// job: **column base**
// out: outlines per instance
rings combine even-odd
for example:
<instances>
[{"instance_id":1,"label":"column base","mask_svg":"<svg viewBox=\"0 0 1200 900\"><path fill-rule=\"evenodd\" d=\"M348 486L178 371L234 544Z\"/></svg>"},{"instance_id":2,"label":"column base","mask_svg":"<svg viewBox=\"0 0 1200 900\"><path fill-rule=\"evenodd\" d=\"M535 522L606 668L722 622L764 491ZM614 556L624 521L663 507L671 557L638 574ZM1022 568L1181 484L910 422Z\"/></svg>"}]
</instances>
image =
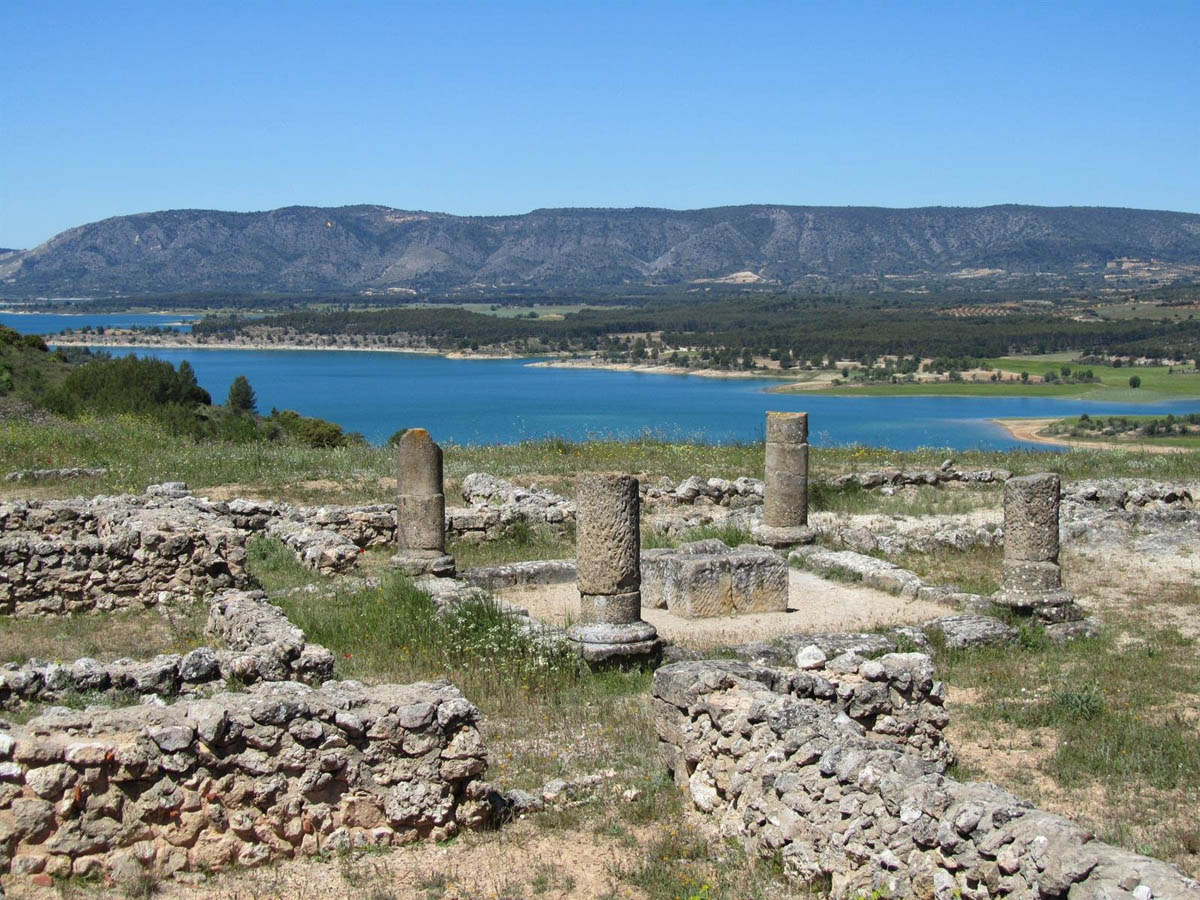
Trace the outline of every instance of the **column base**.
<instances>
[{"instance_id":1,"label":"column base","mask_svg":"<svg viewBox=\"0 0 1200 900\"><path fill-rule=\"evenodd\" d=\"M578 624L567 628L567 636L586 662L593 666L619 666L624 664L633 665L655 661L661 657L662 643L654 626L642 621L622 624Z\"/></svg>"},{"instance_id":2,"label":"column base","mask_svg":"<svg viewBox=\"0 0 1200 900\"><path fill-rule=\"evenodd\" d=\"M439 551L402 550L389 559L389 565L407 575L414 577L425 575L432 575L438 577L454 577L456 570L455 561L453 557Z\"/></svg>"},{"instance_id":3,"label":"column base","mask_svg":"<svg viewBox=\"0 0 1200 900\"><path fill-rule=\"evenodd\" d=\"M1082 617L1082 613L1076 614L1077 607L1072 594L1064 589L1035 591L1007 588L1003 588L991 597L996 604L1022 610L1030 611L1044 621L1051 622L1068 621Z\"/></svg>"},{"instance_id":4,"label":"column base","mask_svg":"<svg viewBox=\"0 0 1200 900\"><path fill-rule=\"evenodd\" d=\"M816 530L808 526L772 526L763 524L752 527L752 536L758 544L769 546L775 549L784 549L802 544L811 544L816 538Z\"/></svg>"}]
</instances>

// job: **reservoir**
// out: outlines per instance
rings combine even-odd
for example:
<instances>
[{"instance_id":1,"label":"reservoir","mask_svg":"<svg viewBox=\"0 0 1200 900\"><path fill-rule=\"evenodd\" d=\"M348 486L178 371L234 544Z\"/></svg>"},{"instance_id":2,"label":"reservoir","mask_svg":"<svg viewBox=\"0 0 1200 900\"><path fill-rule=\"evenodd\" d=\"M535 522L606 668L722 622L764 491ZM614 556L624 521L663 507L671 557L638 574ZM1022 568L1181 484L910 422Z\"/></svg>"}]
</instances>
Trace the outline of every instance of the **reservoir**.
<instances>
[{"instance_id":1,"label":"reservoir","mask_svg":"<svg viewBox=\"0 0 1200 900\"><path fill-rule=\"evenodd\" d=\"M379 444L400 428L426 426L438 441L463 444L506 443L556 436L572 439L649 436L718 443L762 440L766 410L809 411L812 443L818 446L857 444L898 448L1003 449L1026 446L988 419L1099 415L1188 413L1200 410L1200 400L1189 399L1149 404L1130 404L1043 397L850 397L819 394L767 394L764 389L780 383L772 379L725 379L613 371L530 368L528 360L452 360L437 356L375 351L327 351L140 348L132 351L172 362L191 361L200 384L222 403L235 376L245 374L256 392L260 412L284 408L330 420ZM126 316L48 317L0 314L0 323L28 333L51 333L65 327L131 324ZM41 318L76 319L67 325L35 321ZM157 321L178 322L181 316L167 316ZM156 320L140 315L143 325Z\"/></svg>"}]
</instances>

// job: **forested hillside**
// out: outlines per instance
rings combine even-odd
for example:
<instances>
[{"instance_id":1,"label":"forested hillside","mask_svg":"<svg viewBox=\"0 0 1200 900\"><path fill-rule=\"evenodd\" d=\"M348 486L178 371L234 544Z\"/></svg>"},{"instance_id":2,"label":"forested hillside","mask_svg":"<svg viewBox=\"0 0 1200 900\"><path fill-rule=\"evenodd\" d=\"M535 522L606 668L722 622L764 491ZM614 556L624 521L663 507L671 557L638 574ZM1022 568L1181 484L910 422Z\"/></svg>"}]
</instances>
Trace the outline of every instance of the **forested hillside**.
<instances>
[{"instance_id":1,"label":"forested hillside","mask_svg":"<svg viewBox=\"0 0 1200 900\"><path fill-rule=\"evenodd\" d=\"M792 358L872 359L885 354L990 357L1019 353L1077 351L1192 358L1200 352L1200 320L1177 322L1153 319L1099 322L1053 310L1007 314L1002 310L962 318L937 305L858 298L761 297L732 304L723 299L670 304L647 304L635 308L587 309L561 319L504 318L455 308L409 308L355 311L299 311L257 320L238 318L208 319L195 324L195 333L207 337L247 336L283 344L298 335L387 336L400 345L416 343L439 349L509 346L526 352L602 350L616 343L631 344L630 335L657 335L666 346L706 348L739 359L745 350L761 356L786 348Z\"/></svg>"}]
</instances>

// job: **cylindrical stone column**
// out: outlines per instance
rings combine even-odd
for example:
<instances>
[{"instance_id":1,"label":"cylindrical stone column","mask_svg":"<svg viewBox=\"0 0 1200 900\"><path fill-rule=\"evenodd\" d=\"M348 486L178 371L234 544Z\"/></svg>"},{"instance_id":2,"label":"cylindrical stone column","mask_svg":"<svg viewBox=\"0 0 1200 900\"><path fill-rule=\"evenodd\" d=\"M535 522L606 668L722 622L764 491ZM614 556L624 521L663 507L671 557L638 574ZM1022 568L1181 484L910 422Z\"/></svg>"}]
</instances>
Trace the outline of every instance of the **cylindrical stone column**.
<instances>
[{"instance_id":1,"label":"cylindrical stone column","mask_svg":"<svg viewBox=\"0 0 1200 900\"><path fill-rule=\"evenodd\" d=\"M754 530L755 537L762 543L777 547L785 547L813 540L813 531L807 527L808 507L808 413L768 412L766 420L765 471L765 499L763 523Z\"/></svg>"},{"instance_id":2,"label":"cylindrical stone column","mask_svg":"<svg viewBox=\"0 0 1200 900\"><path fill-rule=\"evenodd\" d=\"M640 509L638 483L634 477L617 474L589 474L578 478L576 496L577 576L580 595L580 620L567 631L588 663L636 661L657 655L661 648L655 628L641 619L640 530Z\"/></svg>"},{"instance_id":3,"label":"cylindrical stone column","mask_svg":"<svg viewBox=\"0 0 1200 900\"><path fill-rule=\"evenodd\" d=\"M1043 473L1012 478L1006 482L1004 492L1004 541L1003 584L998 600L1009 606L1028 608L1064 607L1073 604L1071 595L1063 589L1059 561L1059 519L1061 482L1058 474Z\"/></svg>"},{"instance_id":4,"label":"cylindrical stone column","mask_svg":"<svg viewBox=\"0 0 1200 900\"><path fill-rule=\"evenodd\" d=\"M454 559L445 553L445 500L443 490L443 452L424 428L415 428L404 432L397 446L397 480L398 486L396 528L398 553L392 558L392 564L411 575L429 574L454 575Z\"/></svg>"}]
</instances>

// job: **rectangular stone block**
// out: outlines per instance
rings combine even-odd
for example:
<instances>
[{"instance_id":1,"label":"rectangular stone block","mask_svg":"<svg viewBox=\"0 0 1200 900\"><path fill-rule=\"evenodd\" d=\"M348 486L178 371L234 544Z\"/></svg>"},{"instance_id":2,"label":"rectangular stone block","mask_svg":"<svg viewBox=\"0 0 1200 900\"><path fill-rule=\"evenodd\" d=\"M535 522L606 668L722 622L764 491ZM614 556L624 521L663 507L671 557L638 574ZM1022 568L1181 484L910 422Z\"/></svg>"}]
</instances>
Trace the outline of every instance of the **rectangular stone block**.
<instances>
[{"instance_id":1,"label":"rectangular stone block","mask_svg":"<svg viewBox=\"0 0 1200 900\"><path fill-rule=\"evenodd\" d=\"M730 614L733 610L731 569L728 556L706 555L685 555L678 557L668 571L663 591L668 611L683 618L701 618Z\"/></svg>"},{"instance_id":2,"label":"rectangular stone block","mask_svg":"<svg viewBox=\"0 0 1200 900\"><path fill-rule=\"evenodd\" d=\"M641 552L641 589L643 606L649 608L666 608L666 599L664 595L664 586L668 571L675 558L675 551L669 548L657 548Z\"/></svg>"},{"instance_id":3,"label":"rectangular stone block","mask_svg":"<svg viewBox=\"0 0 1200 900\"><path fill-rule=\"evenodd\" d=\"M707 554L720 554L730 552L730 548L718 539L707 539L685 543L676 548L659 548L643 551L641 555L641 589L643 606L651 608L667 608L664 586L672 568L681 556Z\"/></svg>"},{"instance_id":4,"label":"rectangular stone block","mask_svg":"<svg viewBox=\"0 0 1200 900\"><path fill-rule=\"evenodd\" d=\"M777 554L757 548L740 548L729 556L731 575L731 600L735 612L749 613L786 611L788 603L788 566L785 560Z\"/></svg>"}]
</instances>

